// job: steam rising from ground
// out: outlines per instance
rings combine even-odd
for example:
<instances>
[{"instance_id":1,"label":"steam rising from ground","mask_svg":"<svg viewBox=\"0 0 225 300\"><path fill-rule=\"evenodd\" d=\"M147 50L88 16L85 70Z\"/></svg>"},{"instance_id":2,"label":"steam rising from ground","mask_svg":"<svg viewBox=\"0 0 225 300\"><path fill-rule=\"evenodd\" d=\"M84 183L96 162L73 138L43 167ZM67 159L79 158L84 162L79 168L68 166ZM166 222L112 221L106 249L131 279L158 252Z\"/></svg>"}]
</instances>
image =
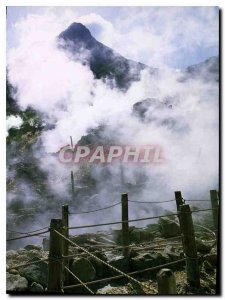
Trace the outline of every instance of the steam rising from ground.
<instances>
[{"instance_id":1,"label":"steam rising from ground","mask_svg":"<svg viewBox=\"0 0 225 300\"><path fill-rule=\"evenodd\" d=\"M20 126L21 126L23 122L21 118L18 116L12 116L8 117L6 122L7 130L7 136L8 134L8 130L11 128L20 128Z\"/></svg>"},{"instance_id":2,"label":"steam rising from ground","mask_svg":"<svg viewBox=\"0 0 225 300\"><path fill-rule=\"evenodd\" d=\"M41 15L32 15L18 24L19 43L17 47L8 51L8 66L10 82L18 88L16 98L20 106L24 109L30 106L39 111L45 122L56 125L53 129L47 129L42 133L41 138L43 148L35 150L41 166L49 175L49 188L57 194L62 196L68 194L68 187L70 167L60 164L56 158L48 154L55 153L63 146L69 143L69 135L73 136L74 144L78 142L88 131L101 125L107 125L104 134L106 138L114 137L119 144L137 145L156 144L161 146L163 150L165 161L162 165L123 165L124 181L135 186L141 182L140 177L144 176L143 186L136 192L130 193L129 197L134 200L159 201L173 199L175 190L181 190L185 198L198 199L205 199L210 189L218 187L218 83L214 81L205 81L200 78L181 80L183 73L169 68L164 64L157 75L152 76L146 70L142 71L140 82L134 82L126 92L111 87L101 80L97 80L89 68L74 60L73 55L59 48L58 34L74 21L71 17L58 19L51 13ZM121 169L119 164L112 164L104 168L100 166L93 167L92 173L97 181L96 191L99 200L91 202L80 201L77 211L95 207L102 207L110 203L114 203L120 200L120 192L125 191L125 186L121 186ZM138 102L149 98L155 98L163 104L167 98L172 108L162 110L156 107L151 108L148 113L153 122L144 122L132 115L133 105ZM175 209L174 204L167 204L163 207L144 205L140 207L130 207L130 218L156 214L163 209ZM105 215L98 213L87 217L85 223L98 223L105 220ZM116 221L120 212L118 206L107 215L108 221ZM77 216L75 220L77 225L84 223L84 219ZM165 121L172 118L174 126L165 125ZM103 176L103 169L111 174L109 178ZM91 20L93 16L83 17L84 21ZM162 53L161 62L165 61L165 53ZM140 46L145 49L144 41ZM160 45L164 42L157 40ZM161 61L159 56L156 61Z\"/></svg>"}]
</instances>

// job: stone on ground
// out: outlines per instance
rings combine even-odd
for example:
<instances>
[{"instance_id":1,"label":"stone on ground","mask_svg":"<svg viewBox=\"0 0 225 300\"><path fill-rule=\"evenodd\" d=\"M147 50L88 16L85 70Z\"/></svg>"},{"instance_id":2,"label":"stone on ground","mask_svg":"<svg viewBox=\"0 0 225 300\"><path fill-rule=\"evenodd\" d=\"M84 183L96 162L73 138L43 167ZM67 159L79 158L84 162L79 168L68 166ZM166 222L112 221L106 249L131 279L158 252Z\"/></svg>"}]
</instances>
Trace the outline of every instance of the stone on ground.
<instances>
[{"instance_id":1,"label":"stone on ground","mask_svg":"<svg viewBox=\"0 0 225 300\"><path fill-rule=\"evenodd\" d=\"M70 268L70 269L81 281L85 282L92 281L94 280L96 276L96 272L95 269L92 264L88 259L81 257L79 258L75 258ZM74 278L73 281L75 280L76 281Z\"/></svg>"},{"instance_id":2,"label":"stone on ground","mask_svg":"<svg viewBox=\"0 0 225 300\"><path fill-rule=\"evenodd\" d=\"M180 235L180 228L178 222L167 217L161 217L163 218L159 218L159 229L162 236L166 238L174 237Z\"/></svg>"},{"instance_id":3,"label":"stone on ground","mask_svg":"<svg viewBox=\"0 0 225 300\"><path fill-rule=\"evenodd\" d=\"M36 257L29 261L34 261L34 262L38 260L39 262L34 264L23 267L19 269L20 275L26 278L30 283L35 282L40 284L44 287L48 286L47 285L48 271L48 264L47 266L46 262L40 261L40 259Z\"/></svg>"},{"instance_id":4,"label":"stone on ground","mask_svg":"<svg viewBox=\"0 0 225 300\"><path fill-rule=\"evenodd\" d=\"M28 288L28 283L27 279L17 274L17 275L12 274L8 273L6 275L6 290L10 292L11 291L26 291Z\"/></svg>"}]
</instances>

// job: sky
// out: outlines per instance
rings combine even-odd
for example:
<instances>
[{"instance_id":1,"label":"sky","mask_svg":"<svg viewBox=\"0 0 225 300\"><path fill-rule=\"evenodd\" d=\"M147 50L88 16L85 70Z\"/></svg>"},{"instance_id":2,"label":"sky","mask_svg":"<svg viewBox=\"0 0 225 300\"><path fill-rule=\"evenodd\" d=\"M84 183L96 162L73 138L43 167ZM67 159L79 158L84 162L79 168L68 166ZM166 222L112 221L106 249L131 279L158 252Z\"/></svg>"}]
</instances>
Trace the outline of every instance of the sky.
<instances>
[{"instance_id":1,"label":"sky","mask_svg":"<svg viewBox=\"0 0 225 300\"><path fill-rule=\"evenodd\" d=\"M53 34L58 35L60 31L66 28L73 22L81 22L88 28L96 39L128 58L147 64L154 67L166 66L178 69L183 69L188 66L198 63L212 56L218 55L219 49L219 9L216 7L27 7L23 7L8 7L7 12L7 47L10 49L17 46L19 38L18 25L29 18L35 20L35 16L44 16L49 18L46 30L50 31L50 27L54 27L55 31L51 28Z\"/></svg>"}]
</instances>

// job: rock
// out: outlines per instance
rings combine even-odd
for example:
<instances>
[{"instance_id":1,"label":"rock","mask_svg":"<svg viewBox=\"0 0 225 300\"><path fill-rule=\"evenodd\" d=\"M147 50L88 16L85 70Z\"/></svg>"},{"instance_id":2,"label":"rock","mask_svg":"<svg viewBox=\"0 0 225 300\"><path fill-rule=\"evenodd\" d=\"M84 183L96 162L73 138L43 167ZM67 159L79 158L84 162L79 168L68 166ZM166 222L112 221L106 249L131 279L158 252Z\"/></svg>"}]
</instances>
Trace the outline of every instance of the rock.
<instances>
[{"instance_id":1,"label":"rock","mask_svg":"<svg viewBox=\"0 0 225 300\"><path fill-rule=\"evenodd\" d=\"M19 274L18 270L14 269L10 269L8 272L11 274L14 274L15 275Z\"/></svg>"},{"instance_id":2,"label":"rock","mask_svg":"<svg viewBox=\"0 0 225 300\"><path fill-rule=\"evenodd\" d=\"M208 261L204 261L203 264L203 266L206 272L209 273L213 273L214 272L214 268L213 267Z\"/></svg>"},{"instance_id":3,"label":"rock","mask_svg":"<svg viewBox=\"0 0 225 300\"><path fill-rule=\"evenodd\" d=\"M200 252L205 253L209 253L211 249L211 245L205 243L201 240L200 239L196 239L196 243L197 251Z\"/></svg>"},{"instance_id":4,"label":"rock","mask_svg":"<svg viewBox=\"0 0 225 300\"><path fill-rule=\"evenodd\" d=\"M159 225L157 224L150 224L146 225L145 231L146 230L148 232L153 233L159 231Z\"/></svg>"},{"instance_id":5,"label":"rock","mask_svg":"<svg viewBox=\"0 0 225 300\"><path fill-rule=\"evenodd\" d=\"M143 242L150 241L154 238L154 236L148 228L142 229L144 228L136 228L135 226L131 226L129 227L130 243L139 243ZM122 244L122 231L120 230L113 230L113 236L116 243L120 245Z\"/></svg>"},{"instance_id":6,"label":"rock","mask_svg":"<svg viewBox=\"0 0 225 300\"><path fill-rule=\"evenodd\" d=\"M170 260L171 261L175 261L181 259L183 257L182 253L177 252L175 248L172 246L166 246L164 250L164 253L169 256Z\"/></svg>"},{"instance_id":7,"label":"rock","mask_svg":"<svg viewBox=\"0 0 225 300\"><path fill-rule=\"evenodd\" d=\"M49 244L50 242L48 238L44 238L42 242L43 250L45 251L49 251Z\"/></svg>"},{"instance_id":8,"label":"rock","mask_svg":"<svg viewBox=\"0 0 225 300\"><path fill-rule=\"evenodd\" d=\"M116 229L112 231L114 241L118 244L121 245L122 239L122 231L118 229Z\"/></svg>"},{"instance_id":9,"label":"rock","mask_svg":"<svg viewBox=\"0 0 225 300\"><path fill-rule=\"evenodd\" d=\"M109 264L118 269L126 273L129 272L129 260L128 258L124 258L124 256L120 255L113 255L108 261ZM116 271L110 268L108 268L108 270L109 274L113 276L115 275L119 275L120 274Z\"/></svg>"},{"instance_id":10,"label":"rock","mask_svg":"<svg viewBox=\"0 0 225 300\"><path fill-rule=\"evenodd\" d=\"M26 245L24 248L24 249L29 251L32 250L40 250L38 251L42 250L42 247L38 245L34 245L30 244L31 245Z\"/></svg>"},{"instance_id":11,"label":"rock","mask_svg":"<svg viewBox=\"0 0 225 300\"><path fill-rule=\"evenodd\" d=\"M138 250L136 250L132 248L131 248L129 253L129 257L132 258L138 256L139 253Z\"/></svg>"},{"instance_id":12,"label":"rock","mask_svg":"<svg viewBox=\"0 0 225 300\"><path fill-rule=\"evenodd\" d=\"M137 271L135 270L140 270L157 266L165 263L168 262L168 256L166 256L163 252L163 254L159 252L153 252L149 253L141 253L137 256L132 258L131 260L131 264L132 270Z\"/></svg>"},{"instance_id":13,"label":"rock","mask_svg":"<svg viewBox=\"0 0 225 300\"><path fill-rule=\"evenodd\" d=\"M25 248L21 248L17 250L17 251L19 255L23 254L22 255L26 254L27 250L23 249Z\"/></svg>"},{"instance_id":14,"label":"rock","mask_svg":"<svg viewBox=\"0 0 225 300\"><path fill-rule=\"evenodd\" d=\"M70 239L73 241L79 244L80 245L90 244L91 242L90 243L91 238L91 234L90 234L86 233L88 234L83 234L76 236L74 236Z\"/></svg>"},{"instance_id":15,"label":"rock","mask_svg":"<svg viewBox=\"0 0 225 300\"><path fill-rule=\"evenodd\" d=\"M81 257L74 259L70 269L78 278L84 282L86 282L94 280L96 277L96 273L95 269L92 264L88 259ZM74 282L74 279L73 280Z\"/></svg>"},{"instance_id":16,"label":"rock","mask_svg":"<svg viewBox=\"0 0 225 300\"><path fill-rule=\"evenodd\" d=\"M89 260L92 264L96 272L96 277L97 279L102 278L108 274L108 267L104 264L96 259L92 257L87 258L89 259ZM97 251L93 254L102 260L106 262L107 260L106 256L101 252L99 251Z\"/></svg>"},{"instance_id":17,"label":"rock","mask_svg":"<svg viewBox=\"0 0 225 300\"><path fill-rule=\"evenodd\" d=\"M36 258L40 259L42 258L42 254L40 250L29 250L28 252L27 250L26 257L27 255L28 259L32 259Z\"/></svg>"},{"instance_id":18,"label":"rock","mask_svg":"<svg viewBox=\"0 0 225 300\"><path fill-rule=\"evenodd\" d=\"M217 266L217 254L215 253L212 253L208 254L204 256L204 260L211 264L214 268L215 267Z\"/></svg>"},{"instance_id":19,"label":"rock","mask_svg":"<svg viewBox=\"0 0 225 300\"><path fill-rule=\"evenodd\" d=\"M150 231L139 228L133 228L130 232L130 242L133 243L139 243L148 241L152 240L154 236L152 234Z\"/></svg>"},{"instance_id":20,"label":"rock","mask_svg":"<svg viewBox=\"0 0 225 300\"><path fill-rule=\"evenodd\" d=\"M30 259L26 256L28 255L18 255L20 256L11 257L10 260L7 256L7 259L10 263L9 264L11 268L11 264L16 265L17 265L19 260L19 264L21 264L26 262Z\"/></svg>"},{"instance_id":21,"label":"rock","mask_svg":"<svg viewBox=\"0 0 225 300\"><path fill-rule=\"evenodd\" d=\"M29 291L34 292L43 292L44 290L43 286L35 282L34 281L31 285L30 289L29 290Z\"/></svg>"},{"instance_id":22,"label":"rock","mask_svg":"<svg viewBox=\"0 0 225 300\"><path fill-rule=\"evenodd\" d=\"M48 286L47 285L48 270L48 266L45 262L41 261L40 260L38 257L34 257L31 261L35 261L34 262L38 260L39 262L34 264L23 267L19 269L20 275L26 278L30 283L35 282L40 284L44 287Z\"/></svg>"},{"instance_id":23,"label":"rock","mask_svg":"<svg viewBox=\"0 0 225 300\"><path fill-rule=\"evenodd\" d=\"M163 218L159 218L159 229L162 236L166 238L174 237L180 235L180 228L177 222L167 217L161 217Z\"/></svg>"},{"instance_id":24,"label":"rock","mask_svg":"<svg viewBox=\"0 0 225 300\"><path fill-rule=\"evenodd\" d=\"M6 255L7 259L11 259L17 257L19 255L17 251L13 250L10 250L6 252Z\"/></svg>"},{"instance_id":25,"label":"rock","mask_svg":"<svg viewBox=\"0 0 225 300\"><path fill-rule=\"evenodd\" d=\"M28 282L26 278L22 277L19 275L18 274L16 275L8 273L6 275L6 290L9 291L26 291L28 288Z\"/></svg>"},{"instance_id":26,"label":"rock","mask_svg":"<svg viewBox=\"0 0 225 300\"><path fill-rule=\"evenodd\" d=\"M129 291L130 290L126 287L120 287L116 286L116 287L111 286L111 284L108 284L108 285L102 288L97 290L96 294L106 295L107 294L121 295L122 294L130 294Z\"/></svg>"},{"instance_id":27,"label":"rock","mask_svg":"<svg viewBox=\"0 0 225 300\"><path fill-rule=\"evenodd\" d=\"M133 293L131 294L144 295L146 294L141 284L138 283L133 281L130 281L130 286L132 287L133 291Z\"/></svg>"}]
</instances>

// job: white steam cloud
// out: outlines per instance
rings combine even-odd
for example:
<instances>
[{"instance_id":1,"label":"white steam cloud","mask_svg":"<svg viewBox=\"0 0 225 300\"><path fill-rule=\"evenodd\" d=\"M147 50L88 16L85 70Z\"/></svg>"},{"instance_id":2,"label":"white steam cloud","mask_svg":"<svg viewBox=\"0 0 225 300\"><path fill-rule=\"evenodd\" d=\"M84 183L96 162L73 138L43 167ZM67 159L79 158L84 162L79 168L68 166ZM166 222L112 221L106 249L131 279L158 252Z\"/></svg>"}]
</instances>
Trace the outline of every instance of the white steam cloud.
<instances>
[{"instance_id":1,"label":"white steam cloud","mask_svg":"<svg viewBox=\"0 0 225 300\"><path fill-rule=\"evenodd\" d=\"M8 133L9 129L14 128L18 128L16 129L21 128L19 127L23 124L23 120L19 117L21 116L12 116L14 115L7 117L6 124L7 134L8 136Z\"/></svg>"},{"instance_id":2,"label":"white steam cloud","mask_svg":"<svg viewBox=\"0 0 225 300\"><path fill-rule=\"evenodd\" d=\"M143 172L148 178L139 194L129 196L147 200L159 200L173 199L175 190L182 190L184 197L195 199L208 198L209 189L218 188L218 83L214 81L205 81L198 78L181 81L182 72L168 68L165 64L169 56L179 50L174 47L174 39L181 37L182 48L189 48L202 45L206 38L209 47L217 43L214 33L217 29L214 20L215 12L201 11L201 19L193 18L194 22L189 22L190 14L188 9L186 18L182 19L177 8L167 10L153 9L152 19L157 23L147 28L147 15L143 9L131 16L124 10L122 19L114 26L110 22L95 14L83 16L75 16L68 14L59 18L51 12L29 16L15 26L18 32L19 42L17 47L8 51L8 61L9 81L18 88L16 97L20 106L24 109L30 106L42 113L42 118L56 126L52 129L45 130L41 136L45 154L39 153L40 163L43 169L48 170L50 187L61 196L65 193L69 172L67 166L63 166L53 157L46 153L54 153L69 142L69 135L73 136L74 144L92 128L96 128L103 124L107 125L105 136L115 135L118 143L138 145L153 144L162 145L166 163L159 166L124 166L124 179L135 186L139 172ZM116 88L113 89L101 80L97 80L89 68L73 60L73 57L58 47L56 36L74 21L79 21L87 25L98 24L102 29L99 34L100 40L131 58L139 58L142 51L145 62L148 54L149 61L161 66L158 76L150 76L146 70L142 72L140 81L133 83L127 91L123 92ZM120 182L120 167L112 164L108 169L111 173L111 178L102 182L101 167L95 167L93 171L98 182L98 192L102 201L97 203L98 208L109 202L116 201L115 194L109 195ZM133 104L148 98L154 98L163 103L166 98L170 99L171 109L163 110L154 107L148 112L153 122L143 122L132 114ZM130 217L148 215L153 207L144 206L139 210L131 208ZM166 120L172 118L176 125L172 129L161 124ZM96 214L87 221L91 223L104 219L103 214ZM118 213L116 209L114 214L109 214L108 220L117 218ZM127 34L123 32L132 24L132 29ZM143 24L138 26L138 17L142 18ZM84 221L76 217L76 225ZM170 209L172 205L168 204L163 209ZM93 205L89 202L86 208ZM118 25L120 21L121 32ZM86 207L84 202L81 207ZM136 21L136 29L133 28Z\"/></svg>"}]
</instances>

